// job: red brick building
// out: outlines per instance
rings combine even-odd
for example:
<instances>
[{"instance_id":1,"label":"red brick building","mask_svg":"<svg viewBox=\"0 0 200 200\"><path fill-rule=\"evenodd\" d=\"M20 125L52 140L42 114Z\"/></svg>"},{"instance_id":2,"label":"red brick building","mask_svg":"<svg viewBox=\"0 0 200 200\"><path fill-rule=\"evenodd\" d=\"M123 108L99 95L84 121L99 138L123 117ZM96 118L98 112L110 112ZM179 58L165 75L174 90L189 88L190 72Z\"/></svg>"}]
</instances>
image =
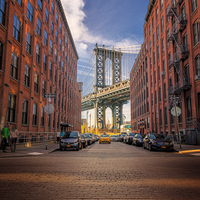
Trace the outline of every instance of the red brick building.
<instances>
[{"instance_id":1,"label":"red brick building","mask_svg":"<svg viewBox=\"0 0 200 200\"><path fill-rule=\"evenodd\" d=\"M60 0L0 0L0 120L6 108L6 121L10 124L16 124L19 131L40 132L47 132L47 121L49 121L49 132L56 132L60 131L60 123L67 123L74 126L69 129L81 131L81 94L76 80L77 74L77 65L78 55L76 49L64 12L62 5ZM48 103L48 99L43 97L46 93L56 94L56 99L51 98L55 111L50 116L49 120L44 110L44 106Z\"/></svg>"},{"instance_id":2,"label":"red brick building","mask_svg":"<svg viewBox=\"0 0 200 200\"><path fill-rule=\"evenodd\" d=\"M143 46L131 72L131 109L132 127L134 131L138 120L139 131L146 133L152 131L165 134L177 134L177 126L176 119L170 112L175 103L178 99L177 106L181 108L182 113L178 118L178 122L181 134L190 143L194 143L192 138L196 138L200 142L199 132L200 114L200 27L200 9L200 2L196 0L150 0L147 13L145 18L144 31L144 41ZM138 111L137 120L136 119L136 106ZM135 104L135 98L137 98L137 107ZM147 102L149 102L149 108L147 108ZM146 108L142 108L146 103ZM144 87L146 88L143 93Z\"/></svg>"}]
</instances>

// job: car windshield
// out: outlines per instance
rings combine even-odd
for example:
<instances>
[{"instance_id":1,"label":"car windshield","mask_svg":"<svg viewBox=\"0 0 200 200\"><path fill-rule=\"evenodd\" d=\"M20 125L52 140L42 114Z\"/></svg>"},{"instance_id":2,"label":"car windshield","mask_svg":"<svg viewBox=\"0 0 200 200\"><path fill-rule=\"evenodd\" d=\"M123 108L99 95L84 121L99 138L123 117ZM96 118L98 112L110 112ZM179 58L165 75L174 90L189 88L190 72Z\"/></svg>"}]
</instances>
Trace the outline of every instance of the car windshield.
<instances>
[{"instance_id":1,"label":"car windshield","mask_svg":"<svg viewBox=\"0 0 200 200\"><path fill-rule=\"evenodd\" d=\"M127 135L125 134L120 135L123 137L124 137Z\"/></svg>"},{"instance_id":2,"label":"car windshield","mask_svg":"<svg viewBox=\"0 0 200 200\"><path fill-rule=\"evenodd\" d=\"M137 135L137 138L142 138L142 136L141 135Z\"/></svg>"},{"instance_id":3,"label":"car windshield","mask_svg":"<svg viewBox=\"0 0 200 200\"><path fill-rule=\"evenodd\" d=\"M75 131L71 132L65 132L65 135L64 133L63 138L71 138L78 137L78 132L73 132Z\"/></svg>"},{"instance_id":4,"label":"car windshield","mask_svg":"<svg viewBox=\"0 0 200 200\"><path fill-rule=\"evenodd\" d=\"M128 135L132 136L135 136L135 133L131 133Z\"/></svg>"},{"instance_id":5,"label":"car windshield","mask_svg":"<svg viewBox=\"0 0 200 200\"><path fill-rule=\"evenodd\" d=\"M85 138L85 136L83 135L81 135L81 138Z\"/></svg>"},{"instance_id":6,"label":"car windshield","mask_svg":"<svg viewBox=\"0 0 200 200\"><path fill-rule=\"evenodd\" d=\"M111 137L117 137L117 135L111 135Z\"/></svg>"},{"instance_id":7,"label":"car windshield","mask_svg":"<svg viewBox=\"0 0 200 200\"><path fill-rule=\"evenodd\" d=\"M109 135L101 135L101 137L109 137Z\"/></svg>"},{"instance_id":8,"label":"car windshield","mask_svg":"<svg viewBox=\"0 0 200 200\"><path fill-rule=\"evenodd\" d=\"M166 137L164 135L156 134L155 135L151 134L150 137L150 139L164 139Z\"/></svg>"}]
</instances>

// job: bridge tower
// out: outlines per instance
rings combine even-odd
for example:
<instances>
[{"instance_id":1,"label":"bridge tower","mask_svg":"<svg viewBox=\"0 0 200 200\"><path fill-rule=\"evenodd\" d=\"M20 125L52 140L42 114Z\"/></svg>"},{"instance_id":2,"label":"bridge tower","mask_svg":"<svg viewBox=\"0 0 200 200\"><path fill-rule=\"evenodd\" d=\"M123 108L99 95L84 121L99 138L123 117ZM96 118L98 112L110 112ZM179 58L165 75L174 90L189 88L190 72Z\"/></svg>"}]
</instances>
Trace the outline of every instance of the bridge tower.
<instances>
[{"instance_id":1,"label":"bridge tower","mask_svg":"<svg viewBox=\"0 0 200 200\"><path fill-rule=\"evenodd\" d=\"M110 59L112 64L112 85L122 81L121 72L121 59L123 54L122 54L120 48L119 51L115 51L114 48L111 50L105 49L104 44L102 48L99 48L97 44L96 44L94 49L95 57L95 79L94 92L96 93L98 90L103 88L107 86L106 84L105 86L105 65L106 59ZM105 111L107 107L110 107L112 111L112 119L113 129L120 128L120 126L122 122L122 102L119 102L113 105L113 104L108 105L108 102L104 102L103 103L101 99L96 99L96 102L94 102L94 112L95 110L94 116L95 124L95 128L105 128Z\"/></svg>"}]
</instances>

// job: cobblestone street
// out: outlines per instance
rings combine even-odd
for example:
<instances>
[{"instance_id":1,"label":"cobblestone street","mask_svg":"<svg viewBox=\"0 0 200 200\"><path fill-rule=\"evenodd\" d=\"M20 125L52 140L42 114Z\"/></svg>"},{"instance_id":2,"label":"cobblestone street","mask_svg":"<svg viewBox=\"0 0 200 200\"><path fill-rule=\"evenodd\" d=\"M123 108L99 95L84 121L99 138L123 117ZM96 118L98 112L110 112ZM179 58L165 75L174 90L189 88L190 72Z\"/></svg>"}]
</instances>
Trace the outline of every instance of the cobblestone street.
<instances>
[{"instance_id":1,"label":"cobblestone street","mask_svg":"<svg viewBox=\"0 0 200 200\"><path fill-rule=\"evenodd\" d=\"M7 158L0 158L0 179L1 195L0 199L180 199L200 199L200 157L189 154L179 154L175 152L159 152L155 151L151 152L146 150L141 147L137 147L118 142L109 144L102 144L96 143L80 151L56 151L47 155Z\"/></svg>"}]
</instances>

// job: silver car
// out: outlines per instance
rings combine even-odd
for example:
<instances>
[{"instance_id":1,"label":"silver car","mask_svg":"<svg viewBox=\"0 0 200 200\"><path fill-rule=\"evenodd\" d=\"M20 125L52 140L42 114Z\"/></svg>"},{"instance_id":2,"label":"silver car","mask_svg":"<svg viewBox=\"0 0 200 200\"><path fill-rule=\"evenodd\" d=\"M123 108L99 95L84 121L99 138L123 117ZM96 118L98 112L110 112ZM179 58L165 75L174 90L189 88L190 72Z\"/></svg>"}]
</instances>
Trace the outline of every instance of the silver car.
<instances>
[{"instance_id":1,"label":"silver car","mask_svg":"<svg viewBox=\"0 0 200 200\"><path fill-rule=\"evenodd\" d=\"M119 135L111 135L111 141L119 142L117 141L119 141L118 136Z\"/></svg>"}]
</instances>

